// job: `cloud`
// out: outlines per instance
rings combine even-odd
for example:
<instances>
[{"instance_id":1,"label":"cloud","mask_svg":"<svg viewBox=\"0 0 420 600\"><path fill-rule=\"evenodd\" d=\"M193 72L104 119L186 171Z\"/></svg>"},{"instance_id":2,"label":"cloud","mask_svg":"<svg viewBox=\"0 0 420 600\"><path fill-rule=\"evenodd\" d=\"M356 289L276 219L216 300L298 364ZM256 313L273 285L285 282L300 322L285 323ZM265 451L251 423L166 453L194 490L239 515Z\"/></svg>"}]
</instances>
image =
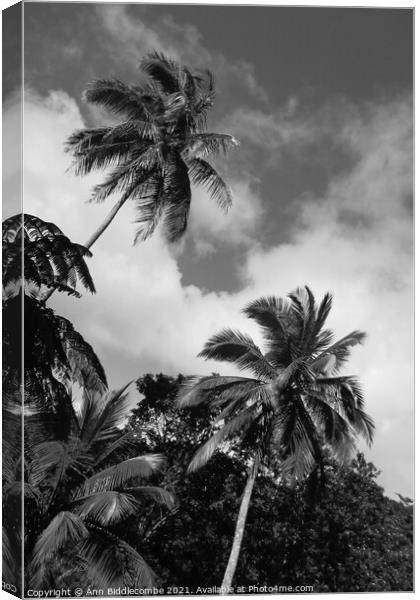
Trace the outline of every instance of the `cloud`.
<instances>
[{"instance_id":1,"label":"cloud","mask_svg":"<svg viewBox=\"0 0 420 600\"><path fill-rule=\"evenodd\" d=\"M12 94L3 104L2 139L2 194L3 200L2 205L3 217L6 218L12 214L15 214L21 210L21 188L22 168L21 163L22 145L21 141L22 129L22 104L20 94Z\"/></svg>"},{"instance_id":2,"label":"cloud","mask_svg":"<svg viewBox=\"0 0 420 600\"><path fill-rule=\"evenodd\" d=\"M222 297L229 303L235 301L226 295L213 293L205 294L193 286L183 287L175 253L157 235L147 243L132 247L135 225L131 225L135 217L134 208L127 205L120 212L110 228L93 248L94 255L89 264L99 296L78 301L56 294L52 302L62 313L70 316L80 329L95 346L119 384L127 377L133 377L147 370L190 370L195 367L192 359L201 348L203 337L208 337L215 329L216 315L223 314L228 322L231 318ZM74 241L83 242L104 218L111 205L85 204L92 186L103 178L101 173L78 179L68 170L70 158L64 154L63 140L75 129L84 125L76 102L65 93L57 91L44 98L29 92L25 100L25 210L57 224ZM233 213L231 220L224 223L217 206L213 206L210 200L198 195L192 218L197 226L196 241L208 239L210 244L221 238L230 236L229 244L250 235L252 223L258 216L246 183L241 183L236 185L245 200L243 214ZM208 238L204 234L206 221L210 225ZM119 375L119 364L124 375Z\"/></svg>"},{"instance_id":3,"label":"cloud","mask_svg":"<svg viewBox=\"0 0 420 600\"><path fill-rule=\"evenodd\" d=\"M192 204L189 235L194 241L196 251L200 254L207 254L215 252L221 245L230 246L255 246L255 233L260 224L263 214L262 201L257 191L250 181L235 181L231 187L234 200L231 208L226 212L220 209L214 200L210 199L207 193L201 189L193 190L194 201Z\"/></svg>"},{"instance_id":4,"label":"cloud","mask_svg":"<svg viewBox=\"0 0 420 600\"><path fill-rule=\"evenodd\" d=\"M348 369L360 375L365 388L368 410L374 416L377 426L377 437L371 455L380 464L389 464L388 460L403 473L407 474L405 484L411 479L411 470L406 460L412 461L413 430L411 425L413 413L413 330L412 225L411 208L412 186L412 124L410 99L401 99L367 106L343 125L338 134L342 144L350 145L357 160L351 171L331 180L324 198L302 198L301 219L292 243L250 253L243 271L249 285L256 293L272 293L273 281L278 282L278 293L283 294L298 282L306 283L319 295L329 289L334 293L335 307L329 324L339 333L358 328L369 333L365 347L356 351ZM395 469L387 469L382 480L388 489L395 476ZM395 442L399 445L398 458L395 454Z\"/></svg>"},{"instance_id":5,"label":"cloud","mask_svg":"<svg viewBox=\"0 0 420 600\"><path fill-rule=\"evenodd\" d=\"M405 97L344 111L342 125L335 132L335 142L351 151L354 159L351 169L331 179L324 197L308 196L300 200L299 222L290 242L264 249L259 231L253 231L253 222L264 217L259 195L249 181L235 183L238 201L228 220L200 193L194 197L190 236L211 250L226 237L233 243L244 243L241 290L234 293L206 291L194 285L183 286L177 255L157 235L147 243L132 247L134 209L127 204L94 248L94 255L89 264L98 290L97 296L77 300L55 293L51 303L62 314L68 317L94 346L108 371L111 385L116 386L147 371L201 373L233 371L227 364L207 363L195 357L208 337L227 325L243 330L260 339L256 328L239 313L248 300L264 294L285 295L298 285L309 284L319 298L328 289L334 293L335 302L330 324L340 337L356 327L368 331L367 345L356 349L347 370L359 375L365 387L368 411L374 416L378 430L375 445L369 454L384 471L382 480L388 490L411 494L412 432L410 428L412 412L412 266L410 196L412 187L411 104ZM111 207L84 204L92 185L102 178L100 174L80 179L65 171L70 163L62 148L65 137L84 124L76 101L63 92L53 92L46 98L27 93L25 107L25 209L57 224L75 241L83 242ZM10 108L4 119L14 117Z\"/></svg>"},{"instance_id":6,"label":"cloud","mask_svg":"<svg viewBox=\"0 0 420 600\"><path fill-rule=\"evenodd\" d=\"M229 90L236 90L239 94L245 91L248 96L260 102L267 102L267 95L264 89L257 81L253 65L245 61L228 59L221 53L208 50L204 43L203 37L198 29L193 25L187 23L179 24L168 16L149 24L146 10L140 17L138 12L134 13L129 7L121 5L108 5L99 7L96 12L98 20L105 30L107 39L106 46L108 52L113 55L112 60L117 63L122 61L131 65L132 69L137 69L141 57L154 50L163 52L175 59L196 68L201 69L205 66L218 75L218 88L224 90L221 96L229 94Z\"/></svg>"}]
</instances>

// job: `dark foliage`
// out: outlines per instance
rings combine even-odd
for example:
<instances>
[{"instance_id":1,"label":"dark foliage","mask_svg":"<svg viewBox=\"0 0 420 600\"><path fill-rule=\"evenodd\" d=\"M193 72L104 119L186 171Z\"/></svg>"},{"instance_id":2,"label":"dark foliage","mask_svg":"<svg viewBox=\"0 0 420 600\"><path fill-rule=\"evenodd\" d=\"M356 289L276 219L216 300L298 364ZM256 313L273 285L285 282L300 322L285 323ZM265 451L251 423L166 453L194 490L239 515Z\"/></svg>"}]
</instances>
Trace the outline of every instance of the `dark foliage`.
<instances>
[{"instance_id":1,"label":"dark foliage","mask_svg":"<svg viewBox=\"0 0 420 600\"><path fill-rule=\"evenodd\" d=\"M55 224L44 221L33 215L24 214L11 217L3 222L3 387L6 392L7 405L13 404L18 407L21 403L20 386L24 380L26 408L32 405L47 407L56 415L55 426L57 436L70 410L70 386L75 384L104 393L107 386L106 377L102 366L93 349L75 329L70 322L45 306L44 298L46 290L56 290L79 296L76 287L78 281L91 292L96 291L84 257L91 255L85 248L70 241ZM25 370L23 379L22 368L22 350ZM22 265L22 250L24 250L24 260Z\"/></svg>"},{"instance_id":2,"label":"dark foliage","mask_svg":"<svg viewBox=\"0 0 420 600\"><path fill-rule=\"evenodd\" d=\"M23 280L26 294L31 289L31 294L41 298L43 291L54 289L66 292L71 295L79 296L76 286L78 281L90 292L95 292L95 288L84 258L91 255L89 250L78 244L71 242L56 225L29 214L17 214L5 220L2 227L3 265L3 286L6 290L11 286L19 289ZM13 289L7 291L9 296L13 293ZM22 252L24 257L22 266Z\"/></svg>"},{"instance_id":3,"label":"dark foliage","mask_svg":"<svg viewBox=\"0 0 420 600\"><path fill-rule=\"evenodd\" d=\"M28 587L34 589L83 586L106 587L111 585L152 586L154 581L154 573L140 554L132 547L127 539L128 523L132 517L138 519L144 508L154 503L166 510L173 506L173 498L165 489L145 484L151 475L163 465L163 458L155 453L139 456L130 436L124 435L122 426L129 412L129 401L124 389L103 395L86 391L77 407L73 407L65 428L70 432L65 441L52 436L45 436L44 429L36 427L36 417L43 423L45 414L38 410L25 424L24 456L14 456L14 445L6 449L4 464L8 467L3 477L3 506L9 517L3 528L12 551L17 558L21 540L20 536L21 528L20 511L16 511L23 491L25 504L24 522L25 574ZM12 426L15 420L10 413L7 419Z\"/></svg>"},{"instance_id":4,"label":"dark foliage","mask_svg":"<svg viewBox=\"0 0 420 600\"><path fill-rule=\"evenodd\" d=\"M272 471L265 470L257 478L234 585L312 585L315 592L382 591L413 590L412 545L413 511L409 501L399 502L389 499L375 481L378 471L359 454L350 465L340 465L329 456L325 456L325 487L319 489L309 477L295 486L280 484ZM131 420L130 429L134 429L152 451L162 452L168 457L169 467L163 479L179 499L177 509L165 515L147 529L147 559L166 585L197 587L219 585L228 557L238 509L246 478L246 472L237 454L216 452L206 467L186 477L186 469L197 445L201 443L203 431L210 426L210 416L198 411L194 416L174 408L174 399L183 377L172 378L161 374L156 376L147 375L138 380L138 388L145 396Z\"/></svg>"}]
</instances>

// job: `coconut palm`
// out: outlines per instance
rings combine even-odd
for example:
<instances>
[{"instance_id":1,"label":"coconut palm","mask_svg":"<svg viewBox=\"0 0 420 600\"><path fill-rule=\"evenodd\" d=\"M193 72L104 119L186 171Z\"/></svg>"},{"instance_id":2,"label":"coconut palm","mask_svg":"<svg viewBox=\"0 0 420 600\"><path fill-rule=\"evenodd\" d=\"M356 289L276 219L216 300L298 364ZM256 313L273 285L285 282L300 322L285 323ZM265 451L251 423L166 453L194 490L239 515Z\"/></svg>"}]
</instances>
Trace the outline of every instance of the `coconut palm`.
<instances>
[{"instance_id":1,"label":"coconut palm","mask_svg":"<svg viewBox=\"0 0 420 600\"><path fill-rule=\"evenodd\" d=\"M123 585L151 587L154 580L153 572L141 555L126 541L120 527L129 520L140 515L145 505L150 499L168 507L173 507L173 497L165 489L146 485L145 481L163 465L162 455L153 454L137 456L135 435L122 432L121 426L129 414L130 404L126 391L127 386L117 392L109 392L104 395L85 390L81 402L69 417L70 434L66 440L38 437L33 429L34 415L25 421L25 429L32 429L32 436L25 436L25 454L14 465L8 460L5 464L10 466L4 488L4 502L6 507L22 489L22 474L25 502L25 567L30 588L39 589L49 586L59 587L56 576L73 583L80 577L91 586L99 588ZM7 539L13 538L14 530L10 531L6 522ZM54 575L55 564L61 569L61 575Z\"/></svg>"},{"instance_id":2,"label":"coconut palm","mask_svg":"<svg viewBox=\"0 0 420 600\"><path fill-rule=\"evenodd\" d=\"M113 125L78 130L67 139L66 149L73 155L75 174L84 175L95 169L112 168L103 182L94 188L91 201L102 202L113 194L119 194L119 199L105 220L84 245L89 249L104 231L127 200L133 200L138 210L136 241L144 240L151 236L159 222L163 221L164 230L167 240L172 242L180 238L186 230L191 200L191 184L204 186L222 209L228 209L232 201L230 190L221 177L207 160L208 155L222 153L239 144L231 135L206 132L206 116L214 101L215 93L213 76L210 72L196 73L161 54L155 52L146 56L139 64L144 80L134 86L115 80L95 80L85 92L85 100L108 110L119 122Z\"/></svg>"},{"instance_id":3,"label":"coconut palm","mask_svg":"<svg viewBox=\"0 0 420 600\"><path fill-rule=\"evenodd\" d=\"M356 435L360 434L371 444L374 428L373 420L363 411L363 395L356 377L338 375L353 346L362 342L366 334L356 330L334 343L332 331L324 327L332 302L332 297L328 292L318 306L310 289L306 287L297 290L286 298L264 297L249 304L244 310L245 315L255 321L260 326L266 347L263 353L250 336L230 329L223 330L208 341L199 356L209 359L231 362L239 368L252 372L253 377L217 376L190 378L179 392L179 404L183 407L195 406L203 403L220 411L214 424L216 432L195 454L189 467L189 472L204 466L219 446L231 438L248 453L248 476L239 511L231 552L222 585L222 591L227 591L231 586L238 559L253 487L260 467L272 460L280 461L283 479L307 477L317 466L322 470L323 445L327 444L338 454L345 455L354 447Z\"/></svg>"}]
</instances>

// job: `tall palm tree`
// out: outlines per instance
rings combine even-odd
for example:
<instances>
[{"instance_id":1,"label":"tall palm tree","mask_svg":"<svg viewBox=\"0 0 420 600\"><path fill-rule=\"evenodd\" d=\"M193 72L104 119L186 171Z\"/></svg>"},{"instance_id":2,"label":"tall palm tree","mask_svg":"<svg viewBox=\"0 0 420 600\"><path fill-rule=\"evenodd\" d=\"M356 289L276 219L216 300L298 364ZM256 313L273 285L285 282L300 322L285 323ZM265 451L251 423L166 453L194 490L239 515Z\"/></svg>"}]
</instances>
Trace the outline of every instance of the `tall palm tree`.
<instances>
[{"instance_id":1,"label":"tall palm tree","mask_svg":"<svg viewBox=\"0 0 420 600\"><path fill-rule=\"evenodd\" d=\"M36 419L43 417L42 413L27 417L25 427L31 435L25 435L25 453L17 462L6 460L3 504L13 503L13 496L21 494L23 474L23 489L26 506L25 517L25 564L28 586L38 590L49 586L61 587L56 577L73 584L83 573L83 582L98 588L123 585L151 587L154 581L154 574L144 559L124 538L124 523L141 514L145 502L151 500L172 508L174 500L170 493L159 487L145 485L144 481L163 466L162 455L153 454L136 456L136 440L132 433L125 433L120 429L130 410L126 387L117 392L109 392L104 395L85 390L80 404L68 418L70 433L66 440L59 440L41 435L35 425ZM5 522L6 540L13 540L16 533L12 523ZM61 574L54 576L54 564L60 566Z\"/></svg>"},{"instance_id":2,"label":"tall palm tree","mask_svg":"<svg viewBox=\"0 0 420 600\"><path fill-rule=\"evenodd\" d=\"M86 90L85 97L88 102L103 107L121 121L115 125L83 129L72 134L67 141L66 148L73 155L75 174L84 175L95 169L113 168L103 182L95 187L90 200L101 203L115 192L121 196L105 220L84 245L89 249L109 225L126 200L133 200L138 208L136 241L144 240L151 236L159 222L163 221L166 238L170 243L180 238L186 230L191 200L191 184L204 186L223 209L227 210L232 203L231 192L222 178L206 159L209 155L224 152L239 144L231 135L206 132L206 116L214 101L215 93L213 76L210 72L196 73L159 53L153 52L141 60L140 67L144 80L136 85L129 85L117 80L96 80Z\"/></svg>"},{"instance_id":3,"label":"tall palm tree","mask_svg":"<svg viewBox=\"0 0 420 600\"><path fill-rule=\"evenodd\" d=\"M208 341L199 356L209 359L227 361L252 373L254 377L222 376L190 378L179 392L179 404L183 407L195 406L203 403L220 411L214 424L216 432L196 453L189 467L189 472L202 467L211 457L220 445L232 438L249 453L248 476L240 507L231 551L222 585L222 593L229 593L238 559L253 487L261 465L275 459L279 460L284 478L300 478L309 475L317 465L322 470L323 445L327 444L337 453L345 454L354 447L356 434L362 434L369 444L373 440L374 422L363 410L363 394L356 378L338 374L349 355L351 347L363 341L366 334L356 330L334 343L332 331L324 327L332 304L332 297L328 292L318 306L310 289L306 287L297 290L286 298L264 297L253 302L244 309L244 313L260 325L266 348L263 353L248 335L229 329L223 330Z\"/></svg>"}]
</instances>

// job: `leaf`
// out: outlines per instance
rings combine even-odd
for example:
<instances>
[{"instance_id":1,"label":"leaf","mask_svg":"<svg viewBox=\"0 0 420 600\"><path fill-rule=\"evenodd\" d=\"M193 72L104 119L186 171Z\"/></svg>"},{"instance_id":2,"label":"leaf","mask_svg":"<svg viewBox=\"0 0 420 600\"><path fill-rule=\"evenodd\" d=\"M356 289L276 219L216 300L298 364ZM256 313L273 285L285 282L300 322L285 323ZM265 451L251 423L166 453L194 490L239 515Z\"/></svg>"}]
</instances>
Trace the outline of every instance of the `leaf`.
<instances>
[{"instance_id":1,"label":"leaf","mask_svg":"<svg viewBox=\"0 0 420 600\"><path fill-rule=\"evenodd\" d=\"M122 435L119 429L116 433L116 437L115 441L108 442L106 447L95 460L95 465L100 466L104 461L108 460L114 453L119 455L128 453L137 447L138 443L138 434L134 431L130 431ZM112 439L112 436L109 438Z\"/></svg>"},{"instance_id":2,"label":"leaf","mask_svg":"<svg viewBox=\"0 0 420 600\"><path fill-rule=\"evenodd\" d=\"M318 359L328 354L334 355L336 359L336 364L333 372L338 372L339 370L348 359L350 355L350 348L358 344L362 344L366 337L366 333L356 330L342 338L330 346L318 356Z\"/></svg>"},{"instance_id":3,"label":"leaf","mask_svg":"<svg viewBox=\"0 0 420 600\"><path fill-rule=\"evenodd\" d=\"M187 377L183 382L179 388L177 399L178 406L182 408L196 406L205 402L212 404L220 404L220 399L225 397L230 398L230 393L242 393L243 396L245 391L251 386L254 387L263 385L259 380L241 377L231 376L212 376L208 377ZM238 388L241 391L237 392Z\"/></svg>"},{"instance_id":4,"label":"leaf","mask_svg":"<svg viewBox=\"0 0 420 600\"><path fill-rule=\"evenodd\" d=\"M250 424L257 414L255 407L253 406L244 410L229 421L206 442L199 449L195 454L188 468L188 474L200 468L206 464L213 455L221 443L228 438L236 434L246 431L246 427Z\"/></svg>"},{"instance_id":5,"label":"leaf","mask_svg":"<svg viewBox=\"0 0 420 600\"><path fill-rule=\"evenodd\" d=\"M52 223L45 222L32 215L25 214L13 216L3 222L3 285L6 286L13 282L20 282L23 276L26 284L32 283L39 287L44 286L62 291L66 291L74 295L79 296L75 289L78 281L91 293L95 293L95 287L84 258L91 255L89 250L78 244L73 243ZM24 244L25 250L22 262L22 249Z\"/></svg>"},{"instance_id":6,"label":"leaf","mask_svg":"<svg viewBox=\"0 0 420 600\"><path fill-rule=\"evenodd\" d=\"M230 189L223 180L222 178L208 162L201 158L186 158L186 163L187 163L191 180L194 185L203 186L207 189L212 199L216 200L219 205L223 210L227 211L232 204L232 194Z\"/></svg>"},{"instance_id":7,"label":"leaf","mask_svg":"<svg viewBox=\"0 0 420 600\"><path fill-rule=\"evenodd\" d=\"M91 446L96 443L105 442L109 443L114 441L115 437L116 431L127 419L127 414L130 408L131 402L128 394L125 393L131 382L130 382L118 391L113 391L103 394L99 392L88 388L84 390L81 402L77 412L77 417L79 425L79 434L80 438L86 445Z\"/></svg>"},{"instance_id":8,"label":"leaf","mask_svg":"<svg viewBox=\"0 0 420 600\"><path fill-rule=\"evenodd\" d=\"M171 243L180 239L185 232L187 227L191 200L191 192L187 166L177 153L173 153L171 158L166 162L163 183L164 206L163 219L163 225L166 239Z\"/></svg>"},{"instance_id":9,"label":"leaf","mask_svg":"<svg viewBox=\"0 0 420 600\"><path fill-rule=\"evenodd\" d=\"M178 77L178 67L176 63L168 58L163 54L155 51L149 54L141 60L140 69L152 77L154 81L160 84L163 92L169 94L179 91L180 87Z\"/></svg>"},{"instance_id":10,"label":"leaf","mask_svg":"<svg viewBox=\"0 0 420 600\"><path fill-rule=\"evenodd\" d=\"M83 556L89 566L88 580L92 586L102 589L125 586L135 587L152 588L155 582L155 574L143 558L127 543L117 536L99 527L94 527L90 525L90 535L78 549L79 553Z\"/></svg>"},{"instance_id":11,"label":"leaf","mask_svg":"<svg viewBox=\"0 0 420 600\"><path fill-rule=\"evenodd\" d=\"M141 96L139 90L127 85L116 79L111 80L99 79L92 82L85 92L84 97L89 103L100 104L116 115L122 115L131 119L137 119L142 120L146 115Z\"/></svg>"},{"instance_id":12,"label":"leaf","mask_svg":"<svg viewBox=\"0 0 420 600\"><path fill-rule=\"evenodd\" d=\"M139 504L134 496L123 492L110 490L108 491L103 491L79 498L75 500L76 505L74 509L83 520L88 519L97 523L102 526L112 526L123 521L136 514L139 510Z\"/></svg>"},{"instance_id":13,"label":"leaf","mask_svg":"<svg viewBox=\"0 0 420 600\"><path fill-rule=\"evenodd\" d=\"M90 390L94 390L104 393L107 387L107 379L102 364L93 349L74 328L70 321L60 316L54 316L55 320L58 326L59 333L68 364L69 368L69 376L73 382L77 382L82 387Z\"/></svg>"},{"instance_id":14,"label":"leaf","mask_svg":"<svg viewBox=\"0 0 420 600\"><path fill-rule=\"evenodd\" d=\"M112 490L125 486L133 480L142 478L146 479L162 467L164 460L161 454L149 454L129 459L107 468L94 475L85 481L76 493L73 499L75 499L95 493Z\"/></svg>"},{"instance_id":15,"label":"leaf","mask_svg":"<svg viewBox=\"0 0 420 600\"><path fill-rule=\"evenodd\" d=\"M186 159L193 158L207 158L209 155L222 153L225 154L231 149L239 146L239 142L232 136L227 134L207 133L201 133L197 134L194 134L188 137L185 143L183 151L186 155Z\"/></svg>"},{"instance_id":16,"label":"leaf","mask_svg":"<svg viewBox=\"0 0 420 600\"><path fill-rule=\"evenodd\" d=\"M30 578L30 584L35 589L42 589L46 583L45 577L47 568L51 560L56 557L59 551L69 544L75 545L88 536L88 531L82 520L76 515L67 511L62 511L55 516L39 536L35 543L32 554L29 566Z\"/></svg>"},{"instance_id":17,"label":"leaf","mask_svg":"<svg viewBox=\"0 0 420 600\"><path fill-rule=\"evenodd\" d=\"M287 366L293 360L291 340L295 339L299 331L290 309L289 301L272 296L267 297L262 297L248 304L243 311L246 316L256 321L261 328L267 347L267 357L276 368Z\"/></svg>"},{"instance_id":18,"label":"leaf","mask_svg":"<svg viewBox=\"0 0 420 600\"><path fill-rule=\"evenodd\" d=\"M173 495L162 488L151 486L138 486L119 491L111 490L98 492L74 499L75 510L82 518L92 520L104 527L112 526L140 513L142 506L142 501L149 498L160 504L164 505L169 508L173 508L174 504Z\"/></svg>"},{"instance_id":19,"label":"leaf","mask_svg":"<svg viewBox=\"0 0 420 600\"><path fill-rule=\"evenodd\" d=\"M269 380L277 376L277 372L275 370L263 355L260 350L249 336L240 332L229 329L225 329L220 332L209 339L204 348L197 356L220 361L226 361L234 363L241 369L248 369L255 373L257 377Z\"/></svg>"},{"instance_id":20,"label":"leaf","mask_svg":"<svg viewBox=\"0 0 420 600\"><path fill-rule=\"evenodd\" d=\"M173 495L162 487L152 486L139 486L135 487L124 488L126 492L131 494L141 502L144 499L151 499L157 503L161 505L165 506L169 509L173 509L175 505L175 500Z\"/></svg>"}]
</instances>

